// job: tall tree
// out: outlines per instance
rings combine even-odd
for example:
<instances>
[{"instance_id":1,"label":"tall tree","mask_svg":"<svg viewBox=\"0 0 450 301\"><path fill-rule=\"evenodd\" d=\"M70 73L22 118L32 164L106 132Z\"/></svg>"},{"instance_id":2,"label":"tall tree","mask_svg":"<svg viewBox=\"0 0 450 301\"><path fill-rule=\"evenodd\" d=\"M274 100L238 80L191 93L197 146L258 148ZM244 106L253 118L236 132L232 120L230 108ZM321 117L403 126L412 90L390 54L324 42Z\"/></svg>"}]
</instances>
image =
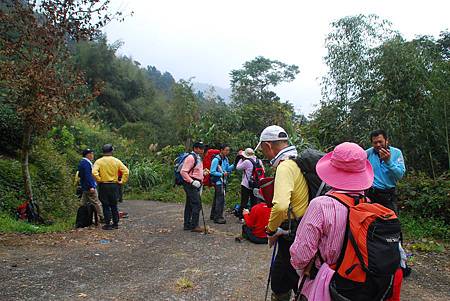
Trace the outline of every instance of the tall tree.
<instances>
[{"instance_id":1,"label":"tall tree","mask_svg":"<svg viewBox=\"0 0 450 301\"><path fill-rule=\"evenodd\" d=\"M23 130L21 151L22 157L22 169L25 191L29 199L33 200L29 168L28 164L33 135L44 133L55 124L78 112L79 108L96 95L99 91L89 92L86 88L86 82L81 72L74 67L70 49L75 42L92 38L98 34L98 30L113 18L120 18L121 12L109 13L109 0L100 1L96 0L49 0L31 1L9 1L3 5L0 14L0 83L6 92L5 101L12 105L23 122Z\"/></svg>"},{"instance_id":2,"label":"tall tree","mask_svg":"<svg viewBox=\"0 0 450 301\"><path fill-rule=\"evenodd\" d=\"M171 112L170 114L178 141L183 141L183 142L187 150L191 147L193 137L198 130L198 123L200 119L199 102L197 98L196 98L192 89L192 85L191 81L181 80L173 86L173 93L174 97L171 104Z\"/></svg>"},{"instance_id":3,"label":"tall tree","mask_svg":"<svg viewBox=\"0 0 450 301\"><path fill-rule=\"evenodd\" d=\"M282 83L293 81L299 72L298 66L294 65L289 65L276 60L272 60L259 56L252 60L244 63L243 68L230 71L233 103L236 108L236 112L241 118L240 130L247 130L256 134L260 132L265 127L271 124L278 124L285 127L289 130L292 129L292 122L294 114L293 106L288 103L282 103L276 93L272 89Z\"/></svg>"},{"instance_id":4,"label":"tall tree","mask_svg":"<svg viewBox=\"0 0 450 301\"><path fill-rule=\"evenodd\" d=\"M242 69L234 70L230 72L231 79L232 95L233 101L239 104L267 100L279 99L274 92L269 89L275 87L281 83L293 81L299 72L298 66L294 65L289 65L276 60L271 60L261 56L259 56L250 61L245 62Z\"/></svg>"}]
</instances>

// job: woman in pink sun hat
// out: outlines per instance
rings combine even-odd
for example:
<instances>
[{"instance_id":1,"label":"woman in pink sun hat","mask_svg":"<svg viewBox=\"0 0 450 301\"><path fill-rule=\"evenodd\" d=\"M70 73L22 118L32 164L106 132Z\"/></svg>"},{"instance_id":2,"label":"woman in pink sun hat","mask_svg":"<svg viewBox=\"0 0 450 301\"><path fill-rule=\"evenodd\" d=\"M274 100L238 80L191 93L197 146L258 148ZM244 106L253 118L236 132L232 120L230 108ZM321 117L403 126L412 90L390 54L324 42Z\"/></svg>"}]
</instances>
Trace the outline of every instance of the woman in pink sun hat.
<instances>
[{"instance_id":1,"label":"woman in pink sun hat","mask_svg":"<svg viewBox=\"0 0 450 301\"><path fill-rule=\"evenodd\" d=\"M374 173L371 165L367 158L366 152L357 144L348 142L345 142L335 147L334 151L327 154L317 163L316 170L320 178L332 188L340 190L361 192L371 187L374 179Z\"/></svg>"},{"instance_id":2,"label":"woman in pink sun hat","mask_svg":"<svg viewBox=\"0 0 450 301\"><path fill-rule=\"evenodd\" d=\"M301 275L319 251L324 263L320 264L320 260L316 260L316 266L319 270L314 280L306 279L301 292L303 300L314 301L330 301L329 285L334 272L330 267L335 264L338 260L344 240L348 209L332 197L325 195L312 200L298 228L295 241L290 249L292 265L297 271ZM364 194L364 190L371 187L374 178L374 174L370 163L367 159L366 153L361 147L354 143L345 142L335 147L333 151L324 156L317 164L316 170L320 178L336 192L354 194Z\"/></svg>"}]
</instances>

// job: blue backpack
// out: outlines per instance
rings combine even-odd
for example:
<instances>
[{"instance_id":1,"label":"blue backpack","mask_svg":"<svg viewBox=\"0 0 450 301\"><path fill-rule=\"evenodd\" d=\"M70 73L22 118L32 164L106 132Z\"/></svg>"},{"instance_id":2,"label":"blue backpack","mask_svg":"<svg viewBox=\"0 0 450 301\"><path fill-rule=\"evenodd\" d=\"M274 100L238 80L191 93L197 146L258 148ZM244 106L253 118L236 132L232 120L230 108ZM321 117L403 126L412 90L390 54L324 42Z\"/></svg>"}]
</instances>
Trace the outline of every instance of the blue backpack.
<instances>
[{"instance_id":1,"label":"blue backpack","mask_svg":"<svg viewBox=\"0 0 450 301\"><path fill-rule=\"evenodd\" d=\"M189 173L194 169L198 162L197 157L194 153L190 153L184 152L179 155L175 160L174 170L175 180L175 185L181 185L185 182L181 175L181 170L183 166L183 164L186 158L190 155L194 156L195 161L194 165L190 171L189 172Z\"/></svg>"}]
</instances>

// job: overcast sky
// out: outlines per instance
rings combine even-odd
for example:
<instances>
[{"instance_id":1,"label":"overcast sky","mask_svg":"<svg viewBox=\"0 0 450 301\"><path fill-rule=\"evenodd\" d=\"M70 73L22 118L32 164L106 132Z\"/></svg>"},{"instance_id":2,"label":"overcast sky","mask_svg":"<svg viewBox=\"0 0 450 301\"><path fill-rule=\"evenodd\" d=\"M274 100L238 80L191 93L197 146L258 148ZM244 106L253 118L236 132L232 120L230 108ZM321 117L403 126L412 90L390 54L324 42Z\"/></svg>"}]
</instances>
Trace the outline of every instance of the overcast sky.
<instances>
[{"instance_id":1,"label":"overcast sky","mask_svg":"<svg viewBox=\"0 0 450 301\"><path fill-rule=\"evenodd\" d=\"M121 23L112 22L105 30L111 43L120 39L125 43L119 53L131 56L143 65L153 65L162 71L168 71L177 79L195 77L194 81L208 83L225 88L229 86L229 70L240 68L244 62L250 60L259 55L299 66L300 72L296 80L276 89L278 93L284 100L290 100L298 110L306 114L311 112L320 99L320 78L327 71L322 59L325 54L324 40L330 29L329 25L331 21L350 15L374 13L393 22L394 28L400 31L408 39L420 35L438 35L440 31L450 28L450 1L440 0L414 1L392 0L321 0L311 1L289 0L270 1L262 0L190 0L113 0L113 7L119 7L127 11L134 11L134 15Z\"/></svg>"}]
</instances>

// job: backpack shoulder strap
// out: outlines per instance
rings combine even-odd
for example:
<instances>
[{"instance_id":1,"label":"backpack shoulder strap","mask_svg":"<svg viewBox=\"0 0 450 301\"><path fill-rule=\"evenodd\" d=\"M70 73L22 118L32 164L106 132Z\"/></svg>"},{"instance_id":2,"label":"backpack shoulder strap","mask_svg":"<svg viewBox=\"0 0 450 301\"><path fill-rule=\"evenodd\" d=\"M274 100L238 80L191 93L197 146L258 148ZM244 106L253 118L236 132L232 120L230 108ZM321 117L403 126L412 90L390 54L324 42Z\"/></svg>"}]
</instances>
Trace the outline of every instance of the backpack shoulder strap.
<instances>
[{"instance_id":1,"label":"backpack shoulder strap","mask_svg":"<svg viewBox=\"0 0 450 301\"><path fill-rule=\"evenodd\" d=\"M194 164L192 168L190 169L189 174L192 172L198 163L198 159L196 154L193 152L192 152L187 156L192 155L194 159Z\"/></svg>"},{"instance_id":2,"label":"backpack shoulder strap","mask_svg":"<svg viewBox=\"0 0 450 301\"><path fill-rule=\"evenodd\" d=\"M356 195L352 195L345 193L332 192L326 195L335 199L348 208L353 207L361 203L363 203L367 202L367 200L365 196L360 194Z\"/></svg>"}]
</instances>

